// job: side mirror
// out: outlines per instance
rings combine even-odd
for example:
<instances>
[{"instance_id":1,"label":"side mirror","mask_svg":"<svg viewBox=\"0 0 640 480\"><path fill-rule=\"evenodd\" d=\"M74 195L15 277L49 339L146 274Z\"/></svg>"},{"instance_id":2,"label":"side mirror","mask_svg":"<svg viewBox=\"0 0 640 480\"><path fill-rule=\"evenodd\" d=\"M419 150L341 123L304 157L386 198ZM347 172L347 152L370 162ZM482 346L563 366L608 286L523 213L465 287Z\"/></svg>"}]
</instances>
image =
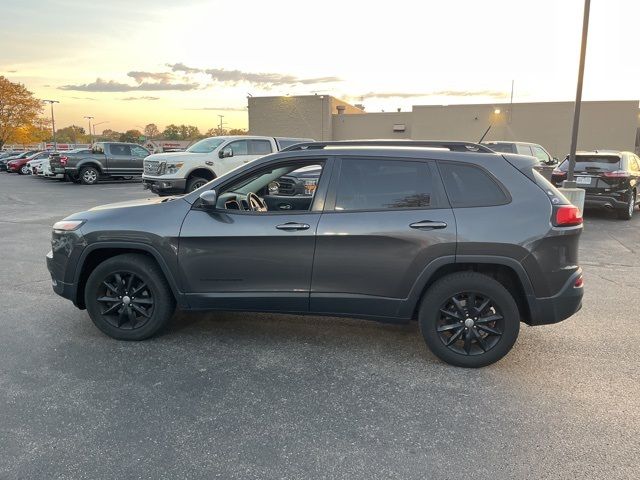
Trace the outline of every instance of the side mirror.
<instances>
[{"instance_id":1,"label":"side mirror","mask_svg":"<svg viewBox=\"0 0 640 480\"><path fill-rule=\"evenodd\" d=\"M223 149L219 152L219 158L226 158L231 157L233 156L233 152L232 148L228 147Z\"/></svg>"},{"instance_id":2,"label":"side mirror","mask_svg":"<svg viewBox=\"0 0 640 480\"><path fill-rule=\"evenodd\" d=\"M201 193L199 197L202 205L206 208L215 208L217 203L217 199L218 199L216 190L208 190Z\"/></svg>"}]
</instances>

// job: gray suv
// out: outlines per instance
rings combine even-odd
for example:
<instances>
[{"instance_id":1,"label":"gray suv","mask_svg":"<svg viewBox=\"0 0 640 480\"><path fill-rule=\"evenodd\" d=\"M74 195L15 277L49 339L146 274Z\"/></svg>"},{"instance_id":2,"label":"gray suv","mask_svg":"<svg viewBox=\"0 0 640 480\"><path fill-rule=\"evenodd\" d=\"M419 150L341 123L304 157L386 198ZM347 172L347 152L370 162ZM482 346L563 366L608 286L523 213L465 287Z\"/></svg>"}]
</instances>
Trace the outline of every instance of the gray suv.
<instances>
[{"instance_id":1,"label":"gray suv","mask_svg":"<svg viewBox=\"0 0 640 480\"><path fill-rule=\"evenodd\" d=\"M481 145L457 142L351 141L298 144L227 173L186 196L150 199L103 206L69 216L53 226L52 251L46 256L54 291L88 312L98 329L117 339L140 340L156 334L169 323L175 309L261 311L353 317L389 322L417 321L428 347L443 361L463 367L482 367L500 359L514 346L521 322L531 325L556 323L579 310L583 293L582 271L578 264L578 240L583 227L580 211L534 169L534 158L512 154L498 154ZM320 170L317 181L306 184L310 194L297 196L295 203L276 188L280 180L301 169Z\"/></svg>"}]
</instances>

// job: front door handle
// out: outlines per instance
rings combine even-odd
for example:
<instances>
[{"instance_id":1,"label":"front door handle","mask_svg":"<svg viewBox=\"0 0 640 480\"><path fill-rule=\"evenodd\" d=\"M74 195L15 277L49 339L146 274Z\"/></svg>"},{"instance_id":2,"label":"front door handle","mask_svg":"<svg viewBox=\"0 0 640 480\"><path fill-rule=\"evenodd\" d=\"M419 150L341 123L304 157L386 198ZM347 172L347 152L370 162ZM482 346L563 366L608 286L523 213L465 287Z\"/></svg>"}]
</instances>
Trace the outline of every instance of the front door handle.
<instances>
[{"instance_id":1,"label":"front door handle","mask_svg":"<svg viewBox=\"0 0 640 480\"><path fill-rule=\"evenodd\" d=\"M306 230L310 228L310 225L304 223L288 222L288 223L277 225L276 228L280 230L289 231Z\"/></svg>"},{"instance_id":2,"label":"front door handle","mask_svg":"<svg viewBox=\"0 0 640 480\"><path fill-rule=\"evenodd\" d=\"M427 220L423 221L415 222L409 225L411 228L418 229L442 229L447 227L447 223L440 221L432 221Z\"/></svg>"}]
</instances>

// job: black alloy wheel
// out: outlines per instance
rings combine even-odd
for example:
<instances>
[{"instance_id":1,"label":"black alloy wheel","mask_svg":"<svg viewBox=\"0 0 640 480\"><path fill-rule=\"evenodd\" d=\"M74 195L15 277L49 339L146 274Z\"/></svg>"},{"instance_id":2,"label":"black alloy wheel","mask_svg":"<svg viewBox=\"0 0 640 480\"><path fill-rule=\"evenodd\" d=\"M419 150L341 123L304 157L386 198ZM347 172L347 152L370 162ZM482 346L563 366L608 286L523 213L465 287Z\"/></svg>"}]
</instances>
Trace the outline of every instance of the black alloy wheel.
<instances>
[{"instance_id":1,"label":"black alloy wheel","mask_svg":"<svg viewBox=\"0 0 640 480\"><path fill-rule=\"evenodd\" d=\"M175 297L161 269L153 259L144 254L128 253L109 258L98 265L90 274L85 285L84 299L87 310L94 324L104 333L114 338L124 340L143 340L156 334L168 324L175 310Z\"/></svg>"},{"instance_id":2,"label":"black alloy wheel","mask_svg":"<svg viewBox=\"0 0 640 480\"><path fill-rule=\"evenodd\" d=\"M112 326L121 329L132 329L139 328L146 324L153 312L154 302L153 294L146 282L132 272L123 271L110 274L102 281L101 288L97 291L96 301L103 306L101 314Z\"/></svg>"},{"instance_id":3,"label":"black alloy wheel","mask_svg":"<svg viewBox=\"0 0 640 480\"><path fill-rule=\"evenodd\" d=\"M454 295L444 302L440 309L440 317L437 322L437 331L440 339L446 347L456 353L466 355L477 355L487 352L496 346L504 330L504 318L492 299L488 296L472 292L465 292Z\"/></svg>"},{"instance_id":4,"label":"black alloy wheel","mask_svg":"<svg viewBox=\"0 0 640 480\"><path fill-rule=\"evenodd\" d=\"M470 368L482 367L498 361L510 351L518 336L521 316L517 303L509 291L493 277L473 271L466 271L446 275L429 287L422 301L419 312L419 326L425 341L433 353L442 360L452 365Z\"/></svg>"}]
</instances>

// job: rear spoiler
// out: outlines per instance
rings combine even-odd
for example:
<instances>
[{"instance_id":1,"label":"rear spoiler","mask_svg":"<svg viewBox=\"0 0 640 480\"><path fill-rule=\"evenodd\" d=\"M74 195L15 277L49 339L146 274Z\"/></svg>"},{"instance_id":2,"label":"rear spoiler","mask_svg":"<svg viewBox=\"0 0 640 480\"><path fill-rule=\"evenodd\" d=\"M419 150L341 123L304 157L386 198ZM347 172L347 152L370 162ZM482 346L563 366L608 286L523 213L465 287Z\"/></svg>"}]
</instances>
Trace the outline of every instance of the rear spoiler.
<instances>
[{"instance_id":1,"label":"rear spoiler","mask_svg":"<svg viewBox=\"0 0 640 480\"><path fill-rule=\"evenodd\" d=\"M530 179L530 180L535 181L535 178L533 174L533 167L534 167L540 164L539 160L536 158L531 156L515 154L506 153L502 153L503 158L510 164Z\"/></svg>"}]
</instances>

